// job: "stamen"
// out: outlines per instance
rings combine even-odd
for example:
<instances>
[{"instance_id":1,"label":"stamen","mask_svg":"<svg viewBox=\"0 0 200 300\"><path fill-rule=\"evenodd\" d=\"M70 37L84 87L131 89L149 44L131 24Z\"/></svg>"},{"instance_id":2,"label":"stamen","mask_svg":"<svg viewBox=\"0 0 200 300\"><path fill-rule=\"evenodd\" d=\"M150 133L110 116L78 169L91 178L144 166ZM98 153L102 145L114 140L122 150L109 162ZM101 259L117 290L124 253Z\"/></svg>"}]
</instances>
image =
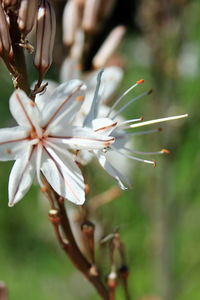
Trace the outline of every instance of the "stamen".
<instances>
[{"instance_id":1,"label":"stamen","mask_svg":"<svg viewBox=\"0 0 200 300\"><path fill-rule=\"evenodd\" d=\"M129 155L125 153L119 151L113 147L110 148L112 149L116 152L128 158L138 161L150 164L153 164L155 167L155 163L156 164L154 160L153 161L149 160L142 159L134 156Z\"/></svg>"},{"instance_id":2,"label":"stamen","mask_svg":"<svg viewBox=\"0 0 200 300\"><path fill-rule=\"evenodd\" d=\"M117 127L121 127L122 125L134 122L138 122L143 120L143 117L139 117L141 118L132 119L125 121L121 122Z\"/></svg>"},{"instance_id":3,"label":"stamen","mask_svg":"<svg viewBox=\"0 0 200 300\"><path fill-rule=\"evenodd\" d=\"M162 151L161 149L162 153L168 154L169 156L170 152L170 151L166 149L162 149Z\"/></svg>"},{"instance_id":4,"label":"stamen","mask_svg":"<svg viewBox=\"0 0 200 300\"><path fill-rule=\"evenodd\" d=\"M175 120L182 118L188 117L188 114L184 114L184 115L175 116L163 118L152 120L136 124L130 125L130 128L134 128L138 127L143 126L154 124L168 121Z\"/></svg>"},{"instance_id":5,"label":"stamen","mask_svg":"<svg viewBox=\"0 0 200 300\"><path fill-rule=\"evenodd\" d=\"M144 82L144 80L142 79L138 81L125 91L115 102L111 107L106 117L109 117L114 108L115 108L122 99L123 98L133 89L140 84Z\"/></svg>"},{"instance_id":6,"label":"stamen","mask_svg":"<svg viewBox=\"0 0 200 300\"><path fill-rule=\"evenodd\" d=\"M147 134L156 133L162 131L162 129L160 128L156 129L144 131L132 132L124 132L123 134L119 135L117 135L117 138L123 138L124 136L139 135L143 135ZM120 128L123 129L127 129L125 128ZM128 128L130 128L129 126Z\"/></svg>"},{"instance_id":7,"label":"stamen","mask_svg":"<svg viewBox=\"0 0 200 300\"><path fill-rule=\"evenodd\" d=\"M142 155L156 155L166 153L166 152L162 150L164 150L168 151L165 149L163 149L160 151L146 152L134 150L124 147L122 149L131 153ZM167 154L169 154L168 152Z\"/></svg>"},{"instance_id":8,"label":"stamen","mask_svg":"<svg viewBox=\"0 0 200 300\"><path fill-rule=\"evenodd\" d=\"M134 102L147 95L149 95L150 91L146 91L148 92L143 93L140 95L134 98L127 103L123 106L122 107L112 118L113 120L124 110L131 104Z\"/></svg>"}]
</instances>

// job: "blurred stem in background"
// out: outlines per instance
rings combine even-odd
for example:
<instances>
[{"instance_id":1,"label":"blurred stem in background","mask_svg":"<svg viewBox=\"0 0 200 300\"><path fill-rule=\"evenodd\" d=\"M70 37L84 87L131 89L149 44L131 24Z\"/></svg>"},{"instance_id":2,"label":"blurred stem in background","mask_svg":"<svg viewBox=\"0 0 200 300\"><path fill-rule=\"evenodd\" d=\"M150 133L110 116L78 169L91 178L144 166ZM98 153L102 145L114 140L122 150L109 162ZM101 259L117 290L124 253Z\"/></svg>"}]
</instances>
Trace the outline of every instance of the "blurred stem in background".
<instances>
[{"instance_id":1,"label":"blurred stem in background","mask_svg":"<svg viewBox=\"0 0 200 300\"><path fill-rule=\"evenodd\" d=\"M151 56L151 68L150 70L156 95L156 100L151 106L150 110L158 115L163 111L167 116L170 112L169 109L176 101L178 73L177 72L177 60L182 44L184 36L184 24L182 18L184 5L186 1L179 1L152 0L148 1L142 1L139 9L138 22L143 33L146 41L150 48ZM172 231L176 217L175 211L176 201L176 188L171 181L174 166L166 159L162 164L162 168L158 169L154 176L150 177L149 185L146 190L148 203L148 211L152 236L152 249L149 251L153 253L153 262L155 270L154 284L156 292L164 298L162 299L170 300L174 299L173 270L174 261L172 247ZM177 130L168 126L165 130L165 141L166 145L173 145L173 155L175 155L175 150L178 145L177 138ZM154 147L156 142L153 138L149 142Z\"/></svg>"}]
</instances>

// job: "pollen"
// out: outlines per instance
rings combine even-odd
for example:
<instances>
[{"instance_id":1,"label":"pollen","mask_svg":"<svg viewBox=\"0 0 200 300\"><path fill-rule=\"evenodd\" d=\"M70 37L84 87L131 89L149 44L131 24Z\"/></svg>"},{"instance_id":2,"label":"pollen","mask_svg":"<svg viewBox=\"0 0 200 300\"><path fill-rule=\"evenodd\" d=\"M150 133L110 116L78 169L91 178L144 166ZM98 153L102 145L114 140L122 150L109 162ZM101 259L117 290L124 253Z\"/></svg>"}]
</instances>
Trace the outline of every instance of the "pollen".
<instances>
[{"instance_id":1,"label":"pollen","mask_svg":"<svg viewBox=\"0 0 200 300\"><path fill-rule=\"evenodd\" d=\"M170 151L166 149L164 149L160 150L164 153L169 155L170 153Z\"/></svg>"},{"instance_id":2,"label":"pollen","mask_svg":"<svg viewBox=\"0 0 200 300\"><path fill-rule=\"evenodd\" d=\"M109 142L105 142L103 145L106 147L110 146L109 145Z\"/></svg>"},{"instance_id":3,"label":"pollen","mask_svg":"<svg viewBox=\"0 0 200 300\"><path fill-rule=\"evenodd\" d=\"M29 103L31 107L35 107L35 103L33 101L29 101Z\"/></svg>"},{"instance_id":4,"label":"pollen","mask_svg":"<svg viewBox=\"0 0 200 300\"><path fill-rule=\"evenodd\" d=\"M77 96L75 100L77 101L81 101L85 98L82 96Z\"/></svg>"},{"instance_id":5,"label":"pollen","mask_svg":"<svg viewBox=\"0 0 200 300\"><path fill-rule=\"evenodd\" d=\"M139 80L135 83L140 84L144 82L144 79L141 79Z\"/></svg>"},{"instance_id":6,"label":"pollen","mask_svg":"<svg viewBox=\"0 0 200 300\"><path fill-rule=\"evenodd\" d=\"M6 149L7 154L11 154L12 153L11 149L7 148L9 149Z\"/></svg>"}]
</instances>

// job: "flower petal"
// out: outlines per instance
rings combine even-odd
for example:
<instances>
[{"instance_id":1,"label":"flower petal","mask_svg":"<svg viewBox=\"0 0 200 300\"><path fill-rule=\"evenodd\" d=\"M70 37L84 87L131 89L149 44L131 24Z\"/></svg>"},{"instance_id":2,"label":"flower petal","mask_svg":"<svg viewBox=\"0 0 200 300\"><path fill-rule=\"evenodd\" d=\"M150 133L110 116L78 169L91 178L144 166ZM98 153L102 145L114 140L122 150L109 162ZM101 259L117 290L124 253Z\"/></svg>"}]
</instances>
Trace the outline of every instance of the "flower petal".
<instances>
[{"instance_id":1,"label":"flower petal","mask_svg":"<svg viewBox=\"0 0 200 300\"><path fill-rule=\"evenodd\" d=\"M21 158L17 159L11 171L9 178L9 206L12 206L22 199L25 194L26 194L32 183L35 173L35 152L33 147L30 147L28 152L25 153Z\"/></svg>"},{"instance_id":2,"label":"flower petal","mask_svg":"<svg viewBox=\"0 0 200 300\"><path fill-rule=\"evenodd\" d=\"M27 148L28 142L26 139L27 135L27 133L25 129L19 126L16 127L0 129L0 161L14 160L18 158Z\"/></svg>"},{"instance_id":3,"label":"flower petal","mask_svg":"<svg viewBox=\"0 0 200 300\"><path fill-rule=\"evenodd\" d=\"M123 77L123 70L120 68L116 66L112 66L104 69L104 71L102 75L101 83L101 87L99 92L100 96L100 101L101 103L105 103L113 96L117 89ZM90 98L90 92L93 96L96 86L96 79L99 72L99 70L93 72L88 75L85 81L88 88L88 91L86 95L86 99L89 95ZM91 99L92 101L92 96Z\"/></svg>"},{"instance_id":4,"label":"flower petal","mask_svg":"<svg viewBox=\"0 0 200 300\"><path fill-rule=\"evenodd\" d=\"M36 94L35 101L36 104L40 111L42 111L45 105L47 105L48 101L48 99L50 96L54 91L57 88L58 84L58 83L52 80L48 79L47 79L43 81L41 85L46 84L44 83L48 82L48 84L46 88L45 87L45 91L39 94ZM36 83L36 82L31 86L34 87Z\"/></svg>"},{"instance_id":5,"label":"flower petal","mask_svg":"<svg viewBox=\"0 0 200 300\"><path fill-rule=\"evenodd\" d=\"M130 186L129 180L115 168L110 164L108 160L104 154L100 153L100 151L99 151L95 153L101 165L106 171L109 175L113 177L114 181L115 179L122 190L128 189L127 188L124 184L124 183L128 186Z\"/></svg>"},{"instance_id":6,"label":"flower petal","mask_svg":"<svg viewBox=\"0 0 200 300\"><path fill-rule=\"evenodd\" d=\"M102 149L109 146L112 143L114 143L114 138L109 136L100 134L95 132L91 129L90 128L72 127L62 128L56 127L55 129L51 131L51 135L49 135L48 140L51 142L57 143L66 144L67 147L74 149L84 149L88 150L97 149Z\"/></svg>"},{"instance_id":7,"label":"flower petal","mask_svg":"<svg viewBox=\"0 0 200 300\"><path fill-rule=\"evenodd\" d=\"M38 120L40 120L40 114L38 109L34 102L26 95L24 91L18 89L14 92L10 98L10 103L9 101L10 109L10 110L17 123L22 126L29 129L34 129L39 127Z\"/></svg>"},{"instance_id":8,"label":"flower petal","mask_svg":"<svg viewBox=\"0 0 200 300\"><path fill-rule=\"evenodd\" d=\"M49 183L58 194L77 205L82 205L85 200L85 186L82 174L76 163L71 160L67 157L59 153L59 156L51 147L45 147L46 154L44 160L43 160L41 169L44 175Z\"/></svg>"},{"instance_id":9,"label":"flower petal","mask_svg":"<svg viewBox=\"0 0 200 300\"><path fill-rule=\"evenodd\" d=\"M51 126L53 127L64 119L65 125L69 124L74 117L75 113L79 110L85 95L85 91L86 87L82 81L78 80L72 80L62 84L58 86L50 97L46 105L43 110L42 119L42 126L45 127Z\"/></svg>"},{"instance_id":10,"label":"flower petal","mask_svg":"<svg viewBox=\"0 0 200 300\"><path fill-rule=\"evenodd\" d=\"M109 135L115 128L117 124L117 122L112 120L108 118L98 118L93 120L92 121L92 127L94 131L102 134Z\"/></svg>"}]
</instances>

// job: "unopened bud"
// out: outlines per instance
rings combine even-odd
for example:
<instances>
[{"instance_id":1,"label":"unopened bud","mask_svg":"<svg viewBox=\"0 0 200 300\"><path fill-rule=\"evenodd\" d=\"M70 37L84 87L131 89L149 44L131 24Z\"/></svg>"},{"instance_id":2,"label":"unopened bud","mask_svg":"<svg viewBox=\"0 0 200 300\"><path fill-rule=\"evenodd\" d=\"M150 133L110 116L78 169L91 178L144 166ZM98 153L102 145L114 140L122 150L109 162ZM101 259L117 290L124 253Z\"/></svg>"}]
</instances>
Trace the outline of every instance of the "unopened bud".
<instances>
[{"instance_id":1,"label":"unopened bud","mask_svg":"<svg viewBox=\"0 0 200 300\"><path fill-rule=\"evenodd\" d=\"M126 265L122 265L119 269L119 273L120 277L124 280L127 280L129 273L128 267Z\"/></svg>"},{"instance_id":2,"label":"unopened bud","mask_svg":"<svg viewBox=\"0 0 200 300\"><path fill-rule=\"evenodd\" d=\"M79 23L79 15L78 6L77 2L73 0L69 0L65 6L63 16L63 41L66 46L70 46L74 43L76 31L78 27Z\"/></svg>"},{"instance_id":3,"label":"unopened bud","mask_svg":"<svg viewBox=\"0 0 200 300\"><path fill-rule=\"evenodd\" d=\"M36 41L35 52L34 63L36 68L38 69L40 77L41 81L45 73L51 65L52 61L52 55L56 29L56 22L55 13L53 8L49 2L48 0L42 0L40 6L38 10L36 24Z\"/></svg>"},{"instance_id":4,"label":"unopened bud","mask_svg":"<svg viewBox=\"0 0 200 300\"><path fill-rule=\"evenodd\" d=\"M117 276L116 272L112 271L107 277L107 284L108 288L112 290L116 288L118 284Z\"/></svg>"},{"instance_id":5,"label":"unopened bud","mask_svg":"<svg viewBox=\"0 0 200 300\"><path fill-rule=\"evenodd\" d=\"M93 65L96 69L104 67L111 56L115 53L118 48L125 33L125 27L123 26L118 26L114 29L113 29L95 56L93 60Z\"/></svg>"},{"instance_id":6,"label":"unopened bud","mask_svg":"<svg viewBox=\"0 0 200 300\"><path fill-rule=\"evenodd\" d=\"M82 28L87 32L92 32L96 30L97 26L97 20L99 15L99 11L101 2L100 0L86 0L86 1L84 9L83 19L82 24Z\"/></svg>"},{"instance_id":7,"label":"unopened bud","mask_svg":"<svg viewBox=\"0 0 200 300\"><path fill-rule=\"evenodd\" d=\"M52 224L56 225L60 224L61 218L61 216L58 210L54 209L51 209L49 212L48 217L49 215L49 220L50 220Z\"/></svg>"},{"instance_id":8,"label":"unopened bud","mask_svg":"<svg viewBox=\"0 0 200 300\"><path fill-rule=\"evenodd\" d=\"M1 2L0 3L0 56L9 56L9 55L11 52L11 42L9 30L9 27L4 10L3 10Z\"/></svg>"},{"instance_id":9,"label":"unopened bud","mask_svg":"<svg viewBox=\"0 0 200 300\"><path fill-rule=\"evenodd\" d=\"M0 281L0 299L3 300L7 300L8 299L7 296L7 292L6 287L4 283L5 282Z\"/></svg>"},{"instance_id":10,"label":"unopened bud","mask_svg":"<svg viewBox=\"0 0 200 300\"><path fill-rule=\"evenodd\" d=\"M18 19L17 20L18 26L23 35L24 38L31 30L33 26L35 19L37 8L37 0L21 0L19 11Z\"/></svg>"},{"instance_id":11,"label":"unopened bud","mask_svg":"<svg viewBox=\"0 0 200 300\"><path fill-rule=\"evenodd\" d=\"M88 236L93 236L94 232L94 224L91 222L87 220L86 222L85 220L85 222L81 224L81 229L84 234Z\"/></svg>"}]
</instances>

